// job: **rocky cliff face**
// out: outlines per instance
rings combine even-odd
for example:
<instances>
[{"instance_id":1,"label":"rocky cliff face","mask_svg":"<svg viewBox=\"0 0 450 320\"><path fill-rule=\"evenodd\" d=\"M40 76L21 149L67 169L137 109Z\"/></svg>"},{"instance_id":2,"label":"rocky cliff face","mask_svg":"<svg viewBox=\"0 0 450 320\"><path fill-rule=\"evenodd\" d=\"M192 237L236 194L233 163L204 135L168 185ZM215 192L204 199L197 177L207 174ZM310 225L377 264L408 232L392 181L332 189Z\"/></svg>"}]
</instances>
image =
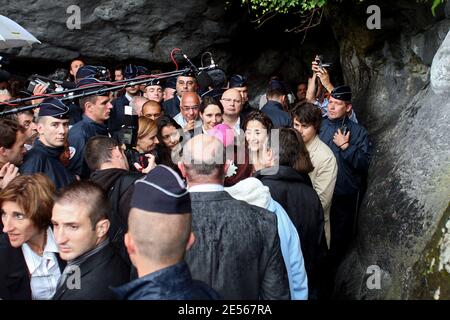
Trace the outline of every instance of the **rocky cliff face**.
<instances>
[{"instance_id":1,"label":"rocky cliff face","mask_svg":"<svg viewBox=\"0 0 450 320\"><path fill-rule=\"evenodd\" d=\"M206 51L212 51L216 62L230 73L241 73L250 76L252 96L260 95L265 88L268 77L276 73L285 76L286 80L294 86L299 80L305 80L311 59L319 52L324 54L326 58L338 64L339 56L338 48L328 24L310 33L302 46L302 35L285 34L279 27L275 32L271 27L255 30L250 23L245 8L240 7L236 1L229 5L220 0L189 0L185 1L167 0L148 1L140 0L109 0L93 1L53 0L47 1L22 0L2 4L2 14L16 21L38 38L43 43L32 48L13 49L9 51L13 58L33 67L33 61L39 61L38 72L46 72L57 64L65 67L69 61L81 55L87 62L112 66L117 63L129 60L136 61L151 68L162 68L168 71L175 69L169 58L170 51L176 47L181 48L195 64L200 65L200 55ZM81 29L70 30L67 26L67 21L73 22L73 11L65 12L72 4L80 7ZM39 67L46 64L46 71ZM317 42L318 36L322 40Z\"/></svg>"},{"instance_id":2,"label":"rocky cliff face","mask_svg":"<svg viewBox=\"0 0 450 320\"><path fill-rule=\"evenodd\" d=\"M450 282L448 246L450 183L450 121L450 78L449 67L450 23L447 2L446 18L442 9L438 18L432 18L428 6L412 8L401 2L384 3L381 7L382 19L382 29L378 32L365 29L365 22L351 17L340 21L335 18L333 26L340 45L342 67L346 81L358 92L355 105L371 135L374 145L374 158L370 169L368 190L359 215L357 242L340 269L335 295L341 298L372 299L383 299L450 298ZM381 285L374 289L374 271L376 265ZM356 8L354 17L368 17L361 9ZM342 7L335 11L336 15L342 14Z\"/></svg>"},{"instance_id":3,"label":"rocky cliff face","mask_svg":"<svg viewBox=\"0 0 450 320\"><path fill-rule=\"evenodd\" d=\"M166 63L171 49L182 45L184 51L196 57L204 48L230 41L230 37L237 32L232 23L227 25L223 1L212 1L194 0L182 1L170 0L160 1L128 0L76 1L71 0L53 1L39 1L23 0L9 3L2 7L2 14L14 19L34 34L44 44L36 46L32 49L24 48L17 54L20 56L67 61L80 55L92 58L123 60L130 58L147 60L157 63L161 62ZM72 22L73 11L66 11L71 5L79 5L81 22L80 29L69 29L67 24Z\"/></svg>"}]
</instances>

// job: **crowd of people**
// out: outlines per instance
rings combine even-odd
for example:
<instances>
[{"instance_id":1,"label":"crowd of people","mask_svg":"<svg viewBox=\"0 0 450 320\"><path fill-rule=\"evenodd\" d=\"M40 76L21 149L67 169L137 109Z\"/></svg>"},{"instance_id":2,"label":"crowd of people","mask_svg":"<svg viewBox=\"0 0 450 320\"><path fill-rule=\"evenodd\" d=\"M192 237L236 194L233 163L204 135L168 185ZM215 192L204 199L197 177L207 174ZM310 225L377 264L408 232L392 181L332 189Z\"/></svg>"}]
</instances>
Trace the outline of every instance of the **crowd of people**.
<instances>
[{"instance_id":1,"label":"crowd of people","mask_svg":"<svg viewBox=\"0 0 450 320\"><path fill-rule=\"evenodd\" d=\"M239 73L227 77L222 69L211 72L206 86L201 87L198 74L189 69L168 79L150 78L144 83L133 85L132 81L153 73L142 67L130 64L116 67L110 72L77 59L71 62L67 77L86 95L78 99L61 101L61 96L49 94L49 87L38 83L33 90L33 109L21 110L0 118L0 299L68 300L131 299L268 299L319 300L332 298L335 272L355 239L355 227L372 153L367 131L358 121L352 106L352 92L349 86L331 84L329 71L313 60L309 82L300 83L294 95L279 77L271 77L259 105L250 105L248 79ZM0 112L16 107L11 101L18 98L10 79L0 79ZM125 84L116 90L98 90L116 84ZM135 127L128 122L137 118Z\"/></svg>"}]
</instances>

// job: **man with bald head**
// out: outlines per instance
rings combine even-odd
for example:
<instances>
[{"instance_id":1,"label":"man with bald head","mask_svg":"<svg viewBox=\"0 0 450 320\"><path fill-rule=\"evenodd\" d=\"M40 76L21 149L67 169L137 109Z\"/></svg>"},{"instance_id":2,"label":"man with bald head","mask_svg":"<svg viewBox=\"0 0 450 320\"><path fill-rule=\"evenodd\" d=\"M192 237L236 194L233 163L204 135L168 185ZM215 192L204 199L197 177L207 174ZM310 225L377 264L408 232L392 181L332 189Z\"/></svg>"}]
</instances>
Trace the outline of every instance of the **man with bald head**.
<instances>
[{"instance_id":1,"label":"man with bald head","mask_svg":"<svg viewBox=\"0 0 450 320\"><path fill-rule=\"evenodd\" d=\"M139 278L114 290L122 299L133 300L180 300L220 299L219 295L204 283L196 280L192 280L190 272L183 258L185 251L191 247L194 241L194 235L191 231L191 200L183 182L176 172L166 166L158 165L145 178L136 182L131 202L131 208L128 221L129 228L125 238L125 242L131 261L136 268Z\"/></svg>"},{"instance_id":2,"label":"man with bald head","mask_svg":"<svg viewBox=\"0 0 450 320\"><path fill-rule=\"evenodd\" d=\"M186 132L194 130L194 128L201 127L202 123L199 117L200 98L198 94L194 92L185 92L182 97L180 104L180 109L179 107L180 112L173 118L183 129Z\"/></svg>"},{"instance_id":3,"label":"man with bald head","mask_svg":"<svg viewBox=\"0 0 450 320\"><path fill-rule=\"evenodd\" d=\"M227 125L235 130L235 134L238 135L240 134L240 130L243 123L243 119L241 119L241 114L243 103L242 96L239 90L232 88L234 89L229 89L224 92L222 96L221 100L224 110L223 119L223 123L227 124Z\"/></svg>"},{"instance_id":4,"label":"man with bald head","mask_svg":"<svg viewBox=\"0 0 450 320\"><path fill-rule=\"evenodd\" d=\"M186 142L183 149L182 161L177 164L187 182L192 202L192 225L196 240L192 247L186 254L186 259L194 279L198 279L205 282L218 292L223 298L232 300L237 299L253 300L264 299L290 299L289 286L286 270L281 253L279 238L277 230L276 217L267 210L234 199L223 189L224 177L229 164L224 162L225 154L223 145L217 138L203 134L199 134Z\"/></svg>"},{"instance_id":5,"label":"man with bald head","mask_svg":"<svg viewBox=\"0 0 450 320\"><path fill-rule=\"evenodd\" d=\"M141 109L142 116L146 117L155 121L163 116L163 112L160 103L157 102L152 100L148 100L142 107L142 111Z\"/></svg>"}]
</instances>

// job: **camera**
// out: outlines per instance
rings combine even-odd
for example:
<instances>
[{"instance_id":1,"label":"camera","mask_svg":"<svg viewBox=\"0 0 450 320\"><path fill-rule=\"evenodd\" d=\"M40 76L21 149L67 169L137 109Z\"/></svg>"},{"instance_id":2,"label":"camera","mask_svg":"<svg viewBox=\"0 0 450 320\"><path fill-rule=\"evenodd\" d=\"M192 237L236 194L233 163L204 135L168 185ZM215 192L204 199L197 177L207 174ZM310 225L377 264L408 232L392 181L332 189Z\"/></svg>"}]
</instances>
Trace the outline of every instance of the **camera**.
<instances>
[{"instance_id":1,"label":"camera","mask_svg":"<svg viewBox=\"0 0 450 320\"><path fill-rule=\"evenodd\" d=\"M348 132L349 131L347 125L345 124L343 124L340 128L341 133L344 135L346 135Z\"/></svg>"},{"instance_id":2,"label":"camera","mask_svg":"<svg viewBox=\"0 0 450 320\"><path fill-rule=\"evenodd\" d=\"M131 106L125 106L124 113L124 122L119 134L121 142L126 145L127 148L131 148L135 147L137 143L138 127L139 122L137 114Z\"/></svg>"},{"instance_id":3,"label":"camera","mask_svg":"<svg viewBox=\"0 0 450 320\"><path fill-rule=\"evenodd\" d=\"M318 64L319 68L323 69L324 68L328 68L332 66L332 63L323 63L323 55L316 55L315 60L316 63Z\"/></svg>"},{"instance_id":4,"label":"camera","mask_svg":"<svg viewBox=\"0 0 450 320\"><path fill-rule=\"evenodd\" d=\"M101 66L94 66L96 72L94 76L94 78L95 78L101 81L110 81L110 74L109 70L105 67Z\"/></svg>"},{"instance_id":5,"label":"camera","mask_svg":"<svg viewBox=\"0 0 450 320\"><path fill-rule=\"evenodd\" d=\"M38 85L42 85L46 87L46 91L47 93L51 92L55 92L56 87L53 83L45 81L39 78L38 76L34 75L30 78L29 86L28 84L27 90L28 92L33 93L36 86Z\"/></svg>"}]
</instances>

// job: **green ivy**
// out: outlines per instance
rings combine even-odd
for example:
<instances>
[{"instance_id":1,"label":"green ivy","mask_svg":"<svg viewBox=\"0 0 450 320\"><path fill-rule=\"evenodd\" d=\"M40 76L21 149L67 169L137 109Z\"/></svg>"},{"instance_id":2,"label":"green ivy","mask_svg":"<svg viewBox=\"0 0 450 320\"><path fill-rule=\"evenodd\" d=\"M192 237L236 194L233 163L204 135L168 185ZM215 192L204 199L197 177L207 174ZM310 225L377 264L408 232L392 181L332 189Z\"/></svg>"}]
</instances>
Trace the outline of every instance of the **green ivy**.
<instances>
[{"instance_id":1,"label":"green ivy","mask_svg":"<svg viewBox=\"0 0 450 320\"><path fill-rule=\"evenodd\" d=\"M432 8L431 8L433 16L435 16L435 11L437 7L445 2L445 0L434 0L432 6Z\"/></svg>"},{"instance_id":2,"label":"green ivy","mask_svg":"<svg viewBox=\"0 0 450 320\"><path fill-rule=\"evenodd\" d=\"M241 0L243 4L247 4L250 9L257 17L270 13L279 13L284 14L289 13L295 11L308 12L312 10L321 8L327 4L327 0ZM431 10L433 15L435 15L435 11L437 7L445 2L447 0L433 0ZM423 0L415 0L418 2L423 2ZM358 0L358 2L362 2L365 0ZM431 0L426 0L427 2Z\"/></svg>"}]
</instances>

